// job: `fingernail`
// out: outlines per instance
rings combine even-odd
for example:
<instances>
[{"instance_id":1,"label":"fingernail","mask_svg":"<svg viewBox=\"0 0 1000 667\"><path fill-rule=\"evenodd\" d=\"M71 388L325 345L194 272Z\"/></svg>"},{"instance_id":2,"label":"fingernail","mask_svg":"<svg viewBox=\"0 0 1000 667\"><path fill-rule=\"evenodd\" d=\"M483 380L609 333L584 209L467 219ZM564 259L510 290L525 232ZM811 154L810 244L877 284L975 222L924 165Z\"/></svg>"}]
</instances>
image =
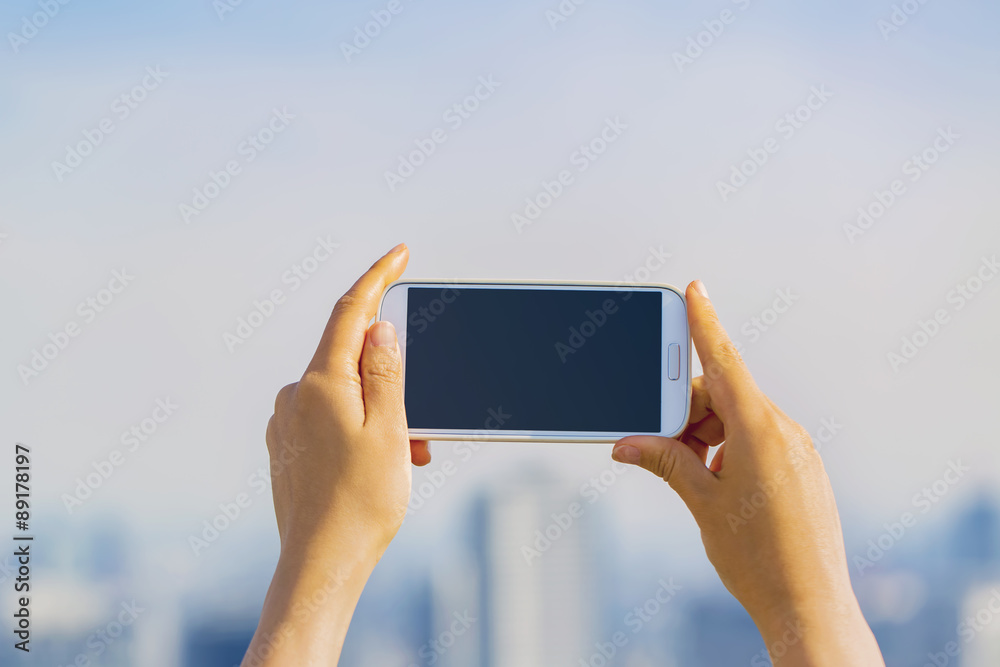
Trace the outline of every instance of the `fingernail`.
<instances>
[{"instance_id":1,"label":"fingernail","mask_svg":"<svg viewBox=\"0 0 1000 667\"><path fill-rule=\"evenodd\" d=\"M394 346L396 342L396 336L394 327L390 321L378 321L372 328L370 332L370 337L371 341L374 346Z\"/></svg>"},{"instance_id":2,"label":"fingernail","mask_svg":"<svg viewBox=\"0 0 1000 667\"><path fill-rule=\"evenodd\" d=\"M696 280L694 283L694 287L699 294L708 300L709 296L707 290L705 286L701 280Z\"/></svg>"},{"instance_id":3,"label":"fingernail","mask_svg":"<svg viewBox=\"0 0 1000 667\"><path fill-rule=\"evenodd\" d=\"M612 458L616 461L627 464L638 465L640 458L640 452L636 447L629 445L620 445L622 446L615 447L612 452Z\"/></svg>"},{"instance_id":4,"label":"fingernail","mask_svg":"<svg viewBox=\"0 0 1000 667\"><path fill-rule=\"evenodd\" d=\"M401 251L406 247L405 243L400 243L390 250L387 254L392 254L397 253Z\"/></svg>"}]
</instances>

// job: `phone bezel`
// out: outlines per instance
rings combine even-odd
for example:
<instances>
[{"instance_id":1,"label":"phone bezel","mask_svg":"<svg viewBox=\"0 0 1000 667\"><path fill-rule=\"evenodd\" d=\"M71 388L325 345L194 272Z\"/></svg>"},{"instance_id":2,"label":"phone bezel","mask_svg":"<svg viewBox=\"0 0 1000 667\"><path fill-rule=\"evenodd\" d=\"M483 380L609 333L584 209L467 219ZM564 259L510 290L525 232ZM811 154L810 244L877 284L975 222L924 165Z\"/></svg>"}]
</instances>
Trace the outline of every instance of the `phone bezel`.
<instances>
[{"instance_id":1,"label":"phone bezel","mask_svg":"<svg viewBox=\"0 0 1000 667\"><path fill-rule=\"evenodd\" d=\"M640 284L585 281L512 280L462 281L423 279L396 280L385 288L380 300L376 320L389 320L396 329L402 356L404 389L406 375L407 301L409 286L419 287L440 286L444 289L481 288L568 289L629 291L633 290L669 292L680 299L684 316L677 322L671 316L671 309L663 308L661 371L661 427L674 415L678 390L666 391L672 387L678 387L683 380L684 409L681 421L657 432L534 431L520 430L496 430L484 429L435 429L409 428L410 439L466 441L515 442L558 442L603 443L612 442L629 435L650 435L674 437L686 427L690 415L691 401L691 342L686 313L687 306L684 292L669 284L645 283ZM667 363L668 347L673 342L681 345L680 377L677 381L667 380ZM674 330L682 332L680 341L673 334Z\"/></svg>"}]
</instances>

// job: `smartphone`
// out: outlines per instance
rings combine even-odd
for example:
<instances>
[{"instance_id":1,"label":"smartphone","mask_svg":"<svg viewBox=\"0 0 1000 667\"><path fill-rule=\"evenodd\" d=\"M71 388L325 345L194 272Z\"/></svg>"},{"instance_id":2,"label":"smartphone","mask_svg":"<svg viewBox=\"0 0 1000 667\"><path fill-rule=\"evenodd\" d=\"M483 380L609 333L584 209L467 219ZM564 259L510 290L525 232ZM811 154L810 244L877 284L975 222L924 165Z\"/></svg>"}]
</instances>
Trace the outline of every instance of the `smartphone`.
<instances>
[{"instance_id":1,"label":"smartphone","mask_svg":"<svg viewBox=\"0 0 1000 667\"><path fill-rule=\"evenodd\" d=\"M684 296L675 286L569 282L443 282L406 280L389 284L382 296L377 317L394 324L402 353L405 410L411 439L572 442L612 442L627 435L644 434L673 437L687 426L691 397L690 341Z\"/></svg>"}]
</instances>

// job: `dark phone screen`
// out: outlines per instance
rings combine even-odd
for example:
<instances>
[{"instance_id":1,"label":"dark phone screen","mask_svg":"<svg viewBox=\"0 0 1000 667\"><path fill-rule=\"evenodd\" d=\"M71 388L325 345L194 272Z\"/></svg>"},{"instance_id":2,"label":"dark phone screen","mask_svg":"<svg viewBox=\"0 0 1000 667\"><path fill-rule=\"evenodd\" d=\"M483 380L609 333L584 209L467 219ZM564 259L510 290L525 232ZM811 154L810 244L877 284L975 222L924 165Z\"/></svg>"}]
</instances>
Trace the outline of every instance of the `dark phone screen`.
<instances>
[{"instance_id":1,"label":"dark phone screen","mask_svg":"<svg viewBox=\"0 0 1000 667\"><path fill-rule=\"evenodd\" d=\"M439 429L637 432L660 432L662 293L657 291L598 289L446 287L412 287L408 288L405 387L405 403L409 428Z\"/></svg>"}]
</instances>

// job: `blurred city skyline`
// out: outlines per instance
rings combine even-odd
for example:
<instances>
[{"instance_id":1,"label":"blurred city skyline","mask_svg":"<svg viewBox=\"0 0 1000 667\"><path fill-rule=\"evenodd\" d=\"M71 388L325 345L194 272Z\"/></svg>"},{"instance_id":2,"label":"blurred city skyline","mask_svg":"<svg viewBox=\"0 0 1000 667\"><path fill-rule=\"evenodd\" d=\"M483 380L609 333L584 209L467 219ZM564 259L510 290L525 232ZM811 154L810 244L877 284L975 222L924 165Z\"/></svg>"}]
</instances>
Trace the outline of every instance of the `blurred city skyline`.
<instances>
[{"instance_id":1,"label":"blurred city skyline","mask_svg":"<svg viewBox=\"0 0 1000 667\"><path fill-rule=\"evenodd\" d=\"M413 527L423 508L413 513L368 585L353 621L341 665L488 665L601 664L598 654L627 666L666 665L770 664L752 620L716 579L673 553L662 558L622 548L614 509L602 499L616 488L622 476L609 467L577 488L560 475L530 466L500 475L490 488L476 492L432 546ZM119 640L106 644L108 664L237 665L252 635L276 554L276 539L255 537L244 527L221 533L210 559L201 560L199 576L180 588L157 579L140 554L151 542L112 518L94 517L70 530L39 535L49 551L36 567L40 601L48 600L58 586L59 607L38 606L47 624L36 636L37 660L69 665L78 653L94 658L101 635L125 607L139 610L136 621ZM1000 655L1000 632L990 624L968 624L1000 591L1000 506L994 493L983 491L962 504L949 520L932 522L916 535L886 532L870 538L847 534L852 578L863 608L891 666L919 664L954 640L962 647L961 665L989 665ZM164 560L182 556L156 543ZM10 577L9 562L0 577L5 583ZM583 507L570 519L572 502ZM159 535L177 542L184 536Z\"/></svg>"}]
</instances>

